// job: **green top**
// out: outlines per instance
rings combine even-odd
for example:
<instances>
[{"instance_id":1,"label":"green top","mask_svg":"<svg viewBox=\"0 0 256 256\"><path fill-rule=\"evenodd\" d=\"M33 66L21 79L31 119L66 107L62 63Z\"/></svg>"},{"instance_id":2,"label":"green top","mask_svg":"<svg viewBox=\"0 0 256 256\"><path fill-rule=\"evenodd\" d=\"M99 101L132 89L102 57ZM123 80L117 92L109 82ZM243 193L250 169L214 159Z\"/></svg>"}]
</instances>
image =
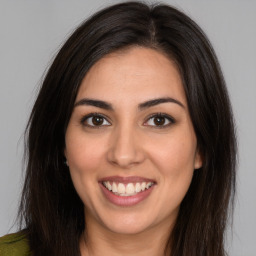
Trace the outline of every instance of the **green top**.
<instances>
[{"instance_id":1,"label":"green top","mask_svg":"<svg viewBox=\"0 0 256 256\"><path fill-rule=\"evenodd\" d=\"M0 237L0 255L3 256L31 256L30 251L28 243L28 240L24 234L20 232L17 233L11 234L10 234Z\"/></svg>"}]
</instances>

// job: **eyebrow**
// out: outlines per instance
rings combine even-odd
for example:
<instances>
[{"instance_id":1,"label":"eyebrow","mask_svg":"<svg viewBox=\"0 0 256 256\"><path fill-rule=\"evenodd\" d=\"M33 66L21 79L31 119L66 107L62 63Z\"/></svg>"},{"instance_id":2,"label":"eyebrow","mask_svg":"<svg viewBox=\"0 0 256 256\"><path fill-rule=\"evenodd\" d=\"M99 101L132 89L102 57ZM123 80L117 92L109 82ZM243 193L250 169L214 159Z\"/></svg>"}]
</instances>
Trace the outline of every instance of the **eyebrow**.
<instances>
[{"instance_id":1,"label":"eyebrow","mask_svg":"<svg viewBox=\"0 0 256 256\"><path fill-rule=\"evenodd\" d=\"M74 107L79 106L85 105L92 106L93 106L107 110L109 110L113 111L113 108L111 104L104 101L92 99L82 98L84 99L82 99L75 103Z\"/></svg>"},{"instance_id":2,"label":"eyebrow","mask_svg":"<svg viewBox=\"0 0 256 256\"><path fill-rule=\"evenodd\" d=\"M138 105L138 109L141 110L155 106L160 104L167 103L173 103L177 104L183 108L185 108L185 106L179 101L173 98L167 97L163 98L159 98L150 100L142 103ZM101 100L97 100L93 99L84 98L75 103L74 107L86 105L91 106L93 106L107 110L109 110L113 111L114 109L112 105L112 104L106 102Z\"/></svg>"},{"instance_id":3,"label":"eyebrow","mask_svg":"<svg viewBox=\"0 0 256 256\"><path fill-rule=\"evenodd\" d=\"M142 110L146 108L152 107L157 105L160 104L164 103L168 103L168 102L177 104L182 107L185 108L185 106L179 101L173 98L167 97L163 98L159 98L150 100L143 103L139 104L139 109Z\"/></svg>"}]
</instances>

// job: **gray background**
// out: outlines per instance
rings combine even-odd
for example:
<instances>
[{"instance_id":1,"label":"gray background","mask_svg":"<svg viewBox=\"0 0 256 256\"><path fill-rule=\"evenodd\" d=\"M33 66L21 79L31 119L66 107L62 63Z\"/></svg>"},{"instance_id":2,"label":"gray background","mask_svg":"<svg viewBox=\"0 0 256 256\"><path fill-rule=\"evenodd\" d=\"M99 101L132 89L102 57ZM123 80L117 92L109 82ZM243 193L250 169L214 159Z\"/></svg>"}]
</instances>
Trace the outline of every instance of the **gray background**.
<instances>
[{"instance_id":1,"label":"gray background","mask_svg":"<svg viewBox=\"0 0 256 256\"><path fill-rule=\"evenodd\" d=\"M37 88L45 71L57 51L64 40L81 21L100 8L117 1L90 0L86 1L57 0L48 1L24 0L8 1L0 0L0 114L1 118L0 133L0 169L1 173L0 186L0 236L15 230L15 226L10 229L14 221L21 189L22 179L22 170L23 134L30 110L35 98ZM233 230L228 232L227 241L227 249L231 256L256 256L256 188L255 184L256 174L255 168L256 164L255 148L256 144L256 55L256 1L252 0L237 1L233 0L212 1L202 0L166 0L165 2L180 8L193 18L204 30L210 39L220 60L227 83L236 118L239 146L238 191Z\"/></svg>"}]
</instances>

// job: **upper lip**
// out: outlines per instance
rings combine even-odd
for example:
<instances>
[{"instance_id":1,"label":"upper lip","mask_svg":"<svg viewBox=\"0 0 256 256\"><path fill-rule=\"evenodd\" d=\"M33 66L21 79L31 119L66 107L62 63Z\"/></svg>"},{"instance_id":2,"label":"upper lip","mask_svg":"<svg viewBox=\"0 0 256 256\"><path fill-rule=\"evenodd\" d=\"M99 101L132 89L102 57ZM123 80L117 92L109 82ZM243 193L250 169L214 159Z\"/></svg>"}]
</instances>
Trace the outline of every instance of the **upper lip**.
<instances>
[{"instance_id":1,"label":"upper lip","mask_svg":"<svg viewBox=\"0 0 256 256\"><path fill-rule=\"evenodd\" d=\"M109 177L105 177L99 180L99 182L110 181L114 182L127 184L128 183L145 182L151 182L156 183L155 180L147 178L136 176L123 177L121 176L107 176Z\"/></svg>"}]
</instances>

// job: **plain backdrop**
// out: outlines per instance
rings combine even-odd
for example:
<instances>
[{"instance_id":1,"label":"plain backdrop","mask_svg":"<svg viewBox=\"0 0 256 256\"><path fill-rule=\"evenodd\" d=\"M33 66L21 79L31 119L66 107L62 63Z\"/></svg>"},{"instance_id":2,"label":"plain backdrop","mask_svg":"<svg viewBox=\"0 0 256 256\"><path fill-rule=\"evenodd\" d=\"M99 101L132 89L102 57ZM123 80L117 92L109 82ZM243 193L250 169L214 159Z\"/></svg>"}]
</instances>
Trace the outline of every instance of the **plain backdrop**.
<instances>
[{"instance_id":1,"label":"plain backdrop","mask_svg":"<svg viewBox=\"0 0 256 256\"><path fill-rule=\"evenodd\" d=\"M40 83L45 71L63 42L78 24L90 15L101 8L120 1L86 0L50 0L41 1L37 0L0 0L0 114L1 118L0 135L0 236L16 230L14 222L22 184L22 170L23 132ZM256 250L256 168L256 155L255 151L256 143L256 38L256 0L223 0L219 1L201 0L167 0L163 2L176 6L195 20L203 29L210 39L215 49L225 76L233 107L236 120L239 145L238 188L233 228L229 230L227 237L227 250L231 256L256 256Z\"/></svg>"}]
</instances>

